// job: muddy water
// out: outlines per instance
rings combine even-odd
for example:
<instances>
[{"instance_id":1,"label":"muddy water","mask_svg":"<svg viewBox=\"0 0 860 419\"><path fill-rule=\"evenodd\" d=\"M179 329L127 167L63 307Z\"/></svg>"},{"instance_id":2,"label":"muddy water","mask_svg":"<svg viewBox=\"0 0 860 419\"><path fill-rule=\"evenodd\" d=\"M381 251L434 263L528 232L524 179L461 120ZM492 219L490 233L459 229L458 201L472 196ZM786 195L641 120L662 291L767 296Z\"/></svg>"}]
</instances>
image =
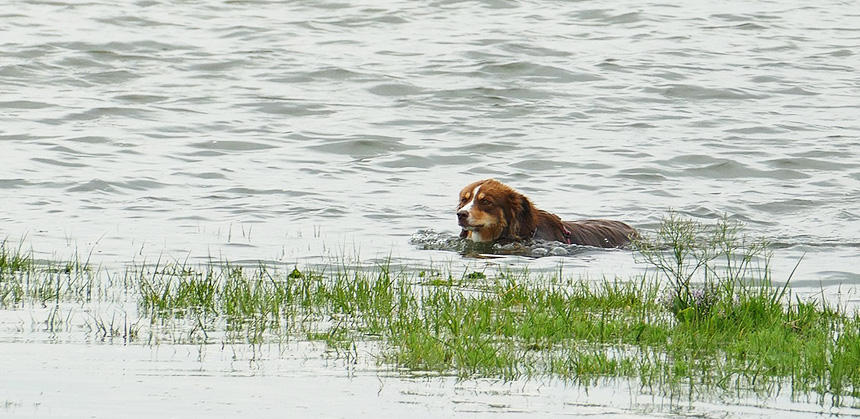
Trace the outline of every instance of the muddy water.
<instances>
[{"instance_id":1,"label":"muddy water","mask_svg":"<svg viewBox=\"0 0 860 419\"><path fill-rule=\"evenodd\" d=\"M785 278L800 256L806 254L792 283L803 293L822 289L856 304L860 269L860 60L860 14L842 2L686 2L682 7L656 2L544 2L491 0L467 2L236 2L48 2L6 3L0 16L0 238L23 239L42 259L83 255L106 267L156 258L256 260L313 264L334 258L368 261L391 257L395 264L414 266L441 263L481 268L486 261L463 258L449 249L426 250L409 242L419 229L454 236L456 191L474 180L491 176L517 187L541 207L569 219L600 216L620 219L642 229L652 228L671 209L706 222L726 214L776 242L775 278ZM528 258L510 255L490 262L550 270L563 263L567 272L591 276L625 275L642 270L625 251L584 251L564 257ZM78 350L60 345L54 351Z\"/></svg>"}]
</instances>

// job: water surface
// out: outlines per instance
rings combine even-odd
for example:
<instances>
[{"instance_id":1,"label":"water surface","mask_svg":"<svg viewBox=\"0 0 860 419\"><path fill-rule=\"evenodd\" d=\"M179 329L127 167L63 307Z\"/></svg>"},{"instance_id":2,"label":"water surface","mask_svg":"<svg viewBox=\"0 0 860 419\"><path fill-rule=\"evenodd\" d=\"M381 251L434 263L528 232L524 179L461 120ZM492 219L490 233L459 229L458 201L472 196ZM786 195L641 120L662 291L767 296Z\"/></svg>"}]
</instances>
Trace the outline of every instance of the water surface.
<instances>
[{"instance_id":1,"label":"water surface","mask_svg":"<svg viewBox=\"0 0 860 419\"><path fill-rule=\"evenodd\" d=\"M43 259L82 255L105 267L164 257L202 261L212 258L300 263L341 258L369 261L391 257L395 264L414 266L443 263L482 269L486 263L554 270L561 262L568 273L593 277L628 275L642 270L627 251L585 251L566 257L473 260L447 250L426 250L408 241L419 229L457 235L454 207L459 188L480 178L494 177L526 193L539 206L567 218L615 217L647 231L671 210L707 222L726 214L776 242L775 279L786 278L801 254L805 256L792 282L804 294L826 291L827 297L856 304L860 269L860 73L860 15L850 2L688 2L681 6L657 2L387 1L369 3L236 1L166 2L145 0L119 5L97 1L6 3L0 18L0 236L25 242Z\"/></svg>"}]
</instances>

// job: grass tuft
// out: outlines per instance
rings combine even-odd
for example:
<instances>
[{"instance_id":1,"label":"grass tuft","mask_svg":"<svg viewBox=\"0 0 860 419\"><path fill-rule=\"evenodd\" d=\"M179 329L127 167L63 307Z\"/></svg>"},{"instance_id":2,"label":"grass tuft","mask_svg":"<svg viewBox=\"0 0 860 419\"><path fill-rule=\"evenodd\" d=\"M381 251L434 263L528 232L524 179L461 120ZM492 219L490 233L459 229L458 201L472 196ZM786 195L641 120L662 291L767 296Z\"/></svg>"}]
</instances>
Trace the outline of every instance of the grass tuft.
<instances>
[{"instance_id":1,"label":"grass tuft","mask_svg":"<svg viewBox=\"0 0 860 419\"><path fill-rule=\"evenodd\" d=\"M24 252L22 249L23 244L19 244L18 249L10 249L6 238L0 244L0 279L2 279L3 275L14 272L25 271L29 269L33 266L32 252Z\"/></svg>"}]
</instances>

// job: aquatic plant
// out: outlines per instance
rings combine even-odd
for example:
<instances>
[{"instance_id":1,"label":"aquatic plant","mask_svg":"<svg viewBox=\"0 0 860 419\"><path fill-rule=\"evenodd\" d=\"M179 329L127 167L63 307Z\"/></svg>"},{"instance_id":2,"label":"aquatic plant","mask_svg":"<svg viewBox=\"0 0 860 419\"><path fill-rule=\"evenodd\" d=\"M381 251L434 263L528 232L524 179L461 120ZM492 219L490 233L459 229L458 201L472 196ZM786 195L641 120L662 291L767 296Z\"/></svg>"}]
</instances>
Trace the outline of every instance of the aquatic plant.
<instances>
[{"instance_id":1,"label":"aquatic plant","mask_svg":"<svg viewBox=\"0 0 860 419\"><path fill-rule=\"evenodd\" d=\"M527 272L465 273L455 281L433 280L408 272L393 273L386 264L369 271L343 270L326 273L294 268L286 275L261 267L251 273L234 269L211 284L204 274L192 277L210 287L208 303L150 312L159 321L188 317L202 306L225 319L246 317L253 320L231 326L254 333L233 335L253 343L265 338L258 329L325 342L337 354L353 354L356 343L379 340L382 349L373 355L379 362L410 370L457 374L464 377L491 376L513 379L524 376L553 375L588 385L607 377L636 377L648 388L671 392L683 388L705 394L712 391L772 393L788 382L792 391L856 397L860 376L856 366L860 360L860 319L819 302L792 301L783 305L772 296L782 290L763 283L756 287L736 287L731 299L715 278L714 295L698 294L697 288L690 287L692 313L666 308L660 298L666 287L648 275L633 281L607 280L596 282L568 279L561 275L536 276ZM166 293L164 285L140 292L144 305L156 298L177 304L184 301L181 280ZM236 292L238 280L248 301L240 312L230 308Z\"/></svg>"},{"instance_id":2,"label":"aquatic plant","mask_svg":"<svg viewBox=\"0 0 860 419\"><path fill-rule=\"evenodd\" d=\"M787 388L794 395L818 394L821 404L857 403L860 393L860 316L822 301L805 301L791 295L789 287L772 283L767 248L741 235L738 227L724 223L709 227L669 218L638 256L650 264L654 271L632 279L608 278L595 281L563 273L536 274L524 269L450 271L445 269L395 270L387 260L368 266L342 262L316 268L293 265L239 265L219 260L195 267L182 262L132 265L122 277L91 271L69 273L36 267L23 274L4 277L0 289L15 289L13 298L0 296L0 302L54 304L45 328L70 328L70 305L106 301L132 303L124 316L91 316L87 323L95 338L147 344L209 343L258 345L290 339L322 341L331 355L355 362L359 357L410 373L455 374L461 377L556 377L586 386L615 377L640 381L643 391L704 397L751 393L771 396Z\"/></svg>"},{"instance_id":3,"label":"aquatic plant","mask_svg":"<svg viewBox=\"0 0 860 419\"><path fill-rule=\"evenodd\" d=\"M8 239L4 239L0 244L0 279L2 279L3 275L13 272L22 271L31 268L33 264L32 252L23 252L23 241L18 245L17 249L12 249L8 247Z\"/></svg>"},{"instance_id":4,"label":"aquatic plant","mask_svg":"<svg viewBox=\"0 0 860 419\"><path fill-rule=\"evenodd\" d=\"M95 290L93 283L94 275L87 260L82 262L77 256L67 261L35 261L32 255L32 251L24 251L21 244L15 250L8 247L5 239L0 245L0 307L7 307L20 305L26 301L36 302L45 305L51 302L56 303L70 299L81 302L88 302L92 300L94 292L101 292L106 290Z\"/></svg>"},{"instance_id":5,"label":"aquatic plant","mask_svg":"<svg viewBox=\"0 0 860 419\"><path fill-rule=\"evenodd\" d=\"M782 288L772 286L770 265L772 252L766 238L755 239L741 233L741 224L723 217L711 226L670 213L661 223L658 229L651 234L644 233L632 242L636 258L653 268L669 284L662 302L681 320L707 316L713 307L721 302L730 304L740 296L758 292L772 304L781 304L792 276L787 277Z\"/></svg>"}]
</instances>

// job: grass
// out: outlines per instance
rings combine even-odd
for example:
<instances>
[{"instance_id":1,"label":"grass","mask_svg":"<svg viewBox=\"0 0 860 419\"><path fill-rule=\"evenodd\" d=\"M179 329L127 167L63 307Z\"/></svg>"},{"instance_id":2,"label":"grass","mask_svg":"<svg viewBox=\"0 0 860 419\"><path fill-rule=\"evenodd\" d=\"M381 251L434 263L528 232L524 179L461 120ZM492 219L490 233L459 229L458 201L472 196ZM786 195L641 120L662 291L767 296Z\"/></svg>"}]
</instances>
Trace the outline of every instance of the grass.
<instances>
[{"instance_id":1,"label":"grass","mask_svg":"<svg viewBox=\"0 0 860 419\"><path fill-rule=\"evenodd\" d=\"M22 249L23 244L19 245L14 251L8 247L8 240L4 239L0 244L0 278L13 272L26 270L33 266L32 252L24 252Z\"/></svg>"},{"instance_id":2,"label":"grass","mask_svg":"<svg viewBox=\"0 0 860 419\"><path fill-rule=\"evenodd\" d=\"M527 271L467 272L457 275L438 271L394 272L386 262L366 270L334 265L322 270L294 267L282 270L269 266L238 266L223 262L196 268L176 263L132 268L120 279L107 275L109 285L98 282L91 270L67 272L41 271L23 256L3 249L3 260L20 260L14 265L0 265L0 306L20 307L23 302L90 302L94 299L130 297L140 318L94 322L94 333L153 343L214 342L258 344L285 339L321 341L337 356L358 357L357 344L374 343L370 358L393 368L470 377L556 377L586 386L615 377L639 380L644 391L661 393L774 395L786 389L794 396L817 394L820 402L837 406L860 399L860 315L827 304L793 298L788 284L774 284L770 276L770 256L768 243L743 236L739 227L724 220L708 227L670 215L659 230L635 243L635 254L654 270L631 280L586 281L562 275L535 275Z\"/></svg>"}]
</instances>

